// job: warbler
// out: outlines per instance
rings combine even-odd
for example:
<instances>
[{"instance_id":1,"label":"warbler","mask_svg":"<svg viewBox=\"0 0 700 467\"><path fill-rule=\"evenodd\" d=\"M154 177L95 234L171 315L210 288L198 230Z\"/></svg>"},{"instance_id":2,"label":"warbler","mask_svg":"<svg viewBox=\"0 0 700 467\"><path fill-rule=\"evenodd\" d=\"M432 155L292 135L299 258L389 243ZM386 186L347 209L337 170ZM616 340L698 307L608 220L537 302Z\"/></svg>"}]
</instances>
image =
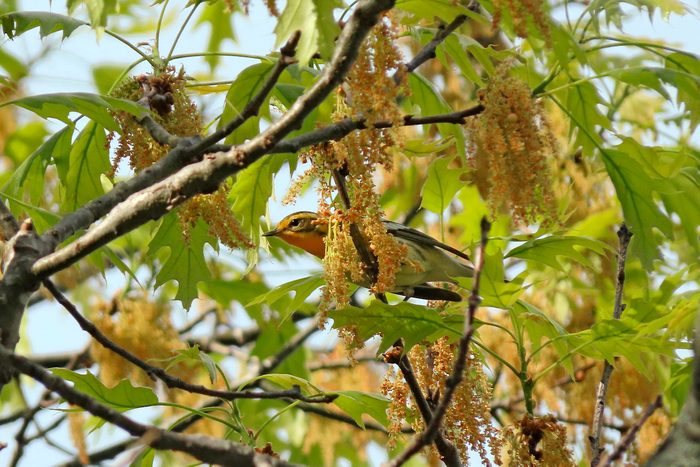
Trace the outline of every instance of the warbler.
<instances>
[{"instance_id":1,"label":"warbler","mask_svg":"<svg viewBox=\"0 0 700 467\"><path fill-rule=\"evenodd\" d=\"M469 261L469 257L459 250L443 243L424 233L399 223L383 220L388 233L394 236L397 241L408 248L407 255L395 277L395 289L393 293L404 295L407 299L411 297L434 300L461 301L461 296L456 292L430 285L429 282L455 282L454 277L470 277L474 274L472 267L457 260L445 252L447 252ZM328 222L315 212L301 211L289 215L282 219L274 229L264 233L264 237L278 237L287 243L300 248L322 259L325 255L325 238L328 232ZM371 287L369 278L358 285L365 287Z\"/></svg>"}]
</instances>

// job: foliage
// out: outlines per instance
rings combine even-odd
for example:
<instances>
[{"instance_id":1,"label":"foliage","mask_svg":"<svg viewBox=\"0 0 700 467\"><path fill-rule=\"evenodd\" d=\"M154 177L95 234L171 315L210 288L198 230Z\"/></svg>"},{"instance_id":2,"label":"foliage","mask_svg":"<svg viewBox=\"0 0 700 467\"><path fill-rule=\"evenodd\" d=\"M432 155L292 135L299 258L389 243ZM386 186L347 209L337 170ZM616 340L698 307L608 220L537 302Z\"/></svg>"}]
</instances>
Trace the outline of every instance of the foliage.
<instances>
[{"instance_id":1,"label":"foliage","mask_svg":"<svg viewBox=\"0 0 700 467\"><path fill-rule=\"evenodd\" d=\"M159 429L206 434L307 465L334 465L341 458L353 465L376 465L368 451L396 457L412 439L402 431L425 429L411 383L393 366L403 354L414 364L420 389L429 403L440 401L463 328L474 278L455 279L462 303L402 301L394 279L415 261L385 228L382 218L403 222L477 258L480 220L484 215L493 223L477 292L480 298L465 378L443 422L446 439L455 441L464 462L475 451L486 462L545 464L553 459L588 462L590 427L604 361L614 367L607 400L611 421L600 442L608 447L621 438L615 424L632 425L659 393L665 404L646 424L625 454L627 462L645 462L662 442L685 404L693 372L688 350L700 301L699 270L700 180L700 55L663 40L642 39L623 26L634 16L675 19L692 12L675 0L567 2L400 0L371 29L341 84L309 104L308 96L330 82L323 72L343 57L335 53L354 13L366 3L343 0L233 1L70 0L52 3L67 14L23 10L27 2L0 4L0 197L17 219L31 218L38 233L60 253L76 252L52 278L100 332L136 358L192 385L178 389L155 372L138 369L95 341L83 351L53 329L51 352L52 373L91 400L129 416L135 411ZM289 213L276 199L280 195L328 218L323 273L292 247L262 235L265 225ZM1 390L0 439L15 439L16 461L32 438L26 426L47 427L50 411L24 410L46 405L71 412L91 408L38 400L24 376ZM73 54L94 37L98 48L113 43L125 47L118 64L105 54L82 56L91 67L95 92L33 89L40 65L70 49ZM87 433L96 428L103 440L113 436L107 427L69 416L74 455L104 460ZM623 222L633 234L626 260L622 318L615 316L618 254L616 231ZM189 465L194 459L166 450L151 450L145 433L137 464ZM359 226L376 263L374 281L357 254L351 224ZM265 55L258 55L243 20L273 36ZM17 354L28 354L40 337L32 323L23 329ZM26 313L45 306L58 316L58 305L39 292ZM388 296L388 304L348 284L351 280ZM298 115L278 142L273 132L304 105ZM409 70L405 67L435 40L435 49ZM222 396L235 391L257 392L259 398ZM293 62L285 49L300 31ZM57 422L53 428L66 440L68 428ZM189 40L197 51L175 54ZM437 460L428 448L420 455ZM338 188L338 173L348 186ZM315 192L318 204L305 201Z\"/></svg>"}]
</instances>

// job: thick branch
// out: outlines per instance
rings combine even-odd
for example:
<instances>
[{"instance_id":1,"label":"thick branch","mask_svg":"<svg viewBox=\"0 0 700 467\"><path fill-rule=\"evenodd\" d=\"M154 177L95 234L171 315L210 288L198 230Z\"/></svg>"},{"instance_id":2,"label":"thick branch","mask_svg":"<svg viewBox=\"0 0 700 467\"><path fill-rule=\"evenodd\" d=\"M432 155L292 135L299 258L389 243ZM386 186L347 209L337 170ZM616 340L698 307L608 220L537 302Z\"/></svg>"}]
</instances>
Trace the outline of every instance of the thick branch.
<instances>
[{"instance_id":1,"label":"thick branch","mask_svg":"<svg viewBox=\"0 0 700 467\"><path fill-rule=\"evenodd\" d=\"M99 224L95 225L84 235L76 241L35 263L32 272L41 278L66 267L103 245L152 219L157 219L196 194L213 192L224 179L259 159L287 134L300 126L303 120L343 79L357 55L365 36L378 19L381 12L393 6L393 0L361 1L341 34L332 59L311 88L295 102L281 118L253 139L225 153L211 154L200 162L187 166L177 173L131 196L125 201L111 210Z\"/></svg>"},{"instance_id":2,"label":"thick branch","mask_svg":"<svg viewBox=\"0 0 700 467\"><path fill-rule=\"evenodd\" d=\"M613 369L612 365L607 361L605 361L602 377L597 389L595 411L591 431L589 438L591 449L591 466L594 467L599 464L603 450L600 446L600 439L603 423L605 404L609 382ZM618 231L619 245L618 252L617 279L613 315L614 319L619 319L625 307L622 301L624 288L625 274L624 270L626 261L628 247L632 234L623 223Z\"/></svg>"}]
</instances>

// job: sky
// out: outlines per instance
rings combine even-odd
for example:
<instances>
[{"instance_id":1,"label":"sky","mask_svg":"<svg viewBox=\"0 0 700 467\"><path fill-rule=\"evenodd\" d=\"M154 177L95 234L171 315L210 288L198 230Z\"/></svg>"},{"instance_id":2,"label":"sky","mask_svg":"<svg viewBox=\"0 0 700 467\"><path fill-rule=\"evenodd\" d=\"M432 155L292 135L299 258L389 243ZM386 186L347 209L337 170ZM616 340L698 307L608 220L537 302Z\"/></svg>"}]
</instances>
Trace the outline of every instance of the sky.
<instances>
[{"instance_id":1,"label":"sky","mask_svg":"<svg viewBox=\"0 0 700 467\"><path fill-rule=\"evenodd\" d=\"M56 92L95 92L91 72L95 60L101 61L108 57L108 62L124 65L135 59L133 52L122 44L106 36L96 42L93 30L81 28L61 44L57 33L49 38L50 43L60 44L59 49L38 63L24 83L26 95ZM47 304L30 309L26 316L26 334L31 336L31 355L81 350L88 343L88 337L57 304ZM651 25L646 16L639 16L625 23L625 30L632 35L651 38L662 38L676 43L683 49L700 55L700 43L697 39L699 22L697 16L675 17L667 22L657 16ZM253 0L249 17L236 16L234 28L242 41L238 44L226 42L225 51L265 55L274 50L273 24L260 1ZM277 284L308 275L310 271L319 269L318 261L298 256L293 265L266 260L261 267L272 283ZM270 205L270 217L275 221L294 210L315 210L316 202L314 191L310 190L292 207L282 206L280 200L284 198L289 178L283 169L276 184L275 200ZM22 56L36 56L42 48L35 30L11 42L1 39L4 48ZM176 53L196 52L203 49L207 38L206 29L200 27L180 40ZM21 466L46 465L48 456L55 456L57 452L38 443L30 446L23 458ZM256 62L251 60L222 58L224 65L217 69L217 79L232 79L245 67ZM20 9L65 13L64 2L55 0L20 0ZM18 425L12 424L0 428L0 440L8 441L10 446L0 452L0 465L7 465L15 448L11 442ZM110 444L123 437L120 430L102 431L90 436L90 450ZM207 69L197 60L184 60L188 73L194 75ZM109 286L106 295L120 286L121 276L116 273L109 273L106 282ZM164 29L161 39L163 44L170 44L176 32L174 27ZM183 18L174 16L186 1L173 0L170 11L176 23ZM58 431L55 438L70 448L66 433ZM44 426L61 413L47 413L41 419ZM42 392L38 385L27 395L32 400ZM136 417L145 421L150 413L142 410ZM152 8L154 22L160 9ZM696 2L688 2L696 11L700 5ZM49 463L59 462L59 457L50 457ZM145 37L129 38L135 41L149 40ZM326 335L318 339L329 341L333 337ZM180 322L188 320L184 311Z\"/></svg>"}]
</instances>

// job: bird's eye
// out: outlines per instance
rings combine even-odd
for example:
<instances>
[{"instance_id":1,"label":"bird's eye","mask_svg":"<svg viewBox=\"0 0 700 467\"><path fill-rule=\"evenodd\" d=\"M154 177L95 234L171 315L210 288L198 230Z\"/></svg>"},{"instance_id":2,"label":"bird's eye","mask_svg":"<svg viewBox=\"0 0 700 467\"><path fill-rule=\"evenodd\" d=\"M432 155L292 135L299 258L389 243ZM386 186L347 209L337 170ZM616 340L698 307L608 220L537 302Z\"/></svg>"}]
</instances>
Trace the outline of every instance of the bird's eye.
<instances>
[{"instance_id":1,"label":"bird's eye","mask_svg":"<svg viewBox=\"0 0 700 467\"><path fill-rule=\"evenodd\" d=\"M300 226L301 222L301 219L297 218L293 219L292 219L289 224L292 227L296 227Z\"/></svg>"}]
</instances>

